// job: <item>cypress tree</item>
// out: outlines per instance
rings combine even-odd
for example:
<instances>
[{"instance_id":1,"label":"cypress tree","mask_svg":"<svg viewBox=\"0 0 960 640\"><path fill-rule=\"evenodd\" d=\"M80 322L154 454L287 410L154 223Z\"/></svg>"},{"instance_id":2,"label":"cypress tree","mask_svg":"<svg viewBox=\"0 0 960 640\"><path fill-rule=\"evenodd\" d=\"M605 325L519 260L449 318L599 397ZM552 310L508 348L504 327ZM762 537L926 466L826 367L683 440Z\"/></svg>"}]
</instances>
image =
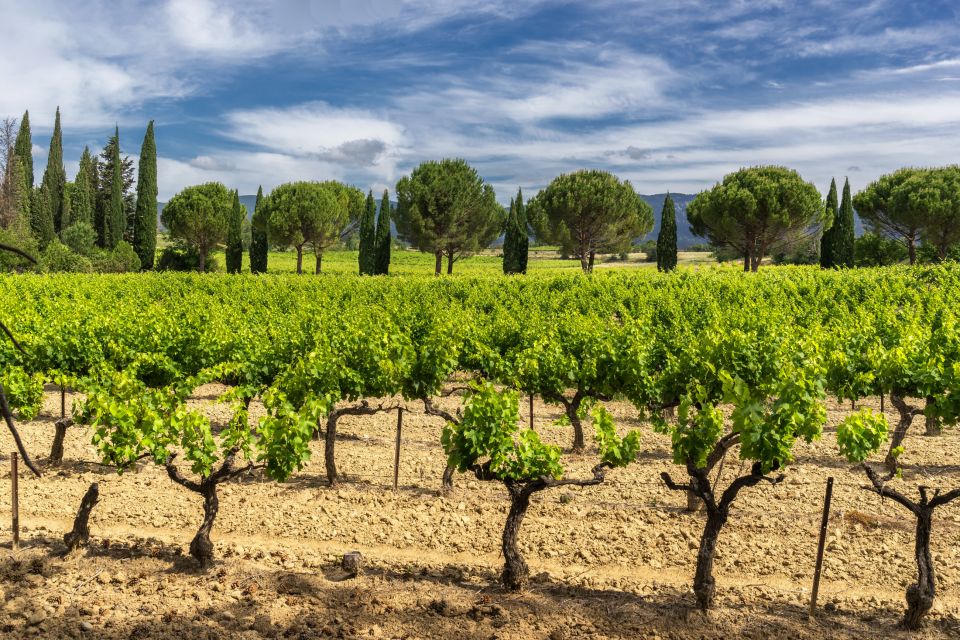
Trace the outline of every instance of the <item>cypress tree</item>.
<instances>
[{"instance_id":1,"label":"cypress tree","mask_svg":"<svg viewBox=\"0 0 960 640\"><path fill-rule=\"evenodd\" d=\"M514 254L519 273L526 274L528 262L529 238L528 223L525 206L523 200L522 189L518 188L518 193L515 200L516 214L516 237L514 249Z\"/></svg>"},{"instance_id":2,"label":"cypress tree","mask_svg":"<svg viewBox=\"0 0 960 640\"><path fill-rule=\"evenodd\" d=\"M120 150L119 131L116 129L101 153L95 171L97 177L96 188L97 193L95 215L95 226L98 232L98 243L105 248L111 248L107 241L111 233L112 207L115 158L119 159L121 174L120 187L124 220L122 232L114 242L119 242L127 232L129 225L132 237L132 225L135 209L135 197L132 190L135 181L133 162L128 156L121 159Z\"/></svg>"},{"instance_id":3,"label":"cypress tree","mask_svg":"<svg viewBox=\"0 0 960 640\"><path fill-rule=\"evenodd\" d=\"M124 239L124 233L127 227L126 215L124 207L122 165L120 157L118 131L116 132L118 142L113 148L111 185L108 215L106 219L107 225L106 244L105 248L112 249L116 247L118 243Z\"/></svg>"},{"instance_id":4,"label":"cypress tree","mask_svg":"<svg viewBox=\"0 0 960 640\"><path fill-rule=\"evenodd\" d=\"M46 248L56 235L51 214L49 187L45 184L40 187L32 190L30 208L31 230L41 250Z\"/></svg>"},{"instance_id":5,"label":"cypress tree","mask_svg":"<svg viewBox=\"0 0 960 640\"><path fill-rule=\"evenodd\" d=\"M675 206L671 196L667 193L661 213L661 223L657 241L657 266L659 271L666 272L674 270L677 265L677 231Z\"/></svg>"},{"instance_id":6,"label":"cypress tree","mask_svg":"<svg viewBox=\"0 0 960 640\"><path fill-rule=\"evenodd\" d=\"M32 138L29 117L29 112L25 110L15 142L14 149L14 156L19 160L24 176L24 180L28 189L32 190L34 186L34 171L32 155Z\"/></svg>"},{"instance_id":7,"label":"cypress tree","mask_svg":"<svg viewBox=\"0 0 960 640\"><path fill-rule=\"evenodd\" d=\"M85 147L80 159L79 168L74 182L71 205L73 210L72 223L84 222L93 226L96 190L94 161L87 147Z\"/></svg>"},{"instance_id":8,"label":"cypress tree","mask_svg":"<svg viewBox=\"0 0 960 640\"><path fill-rule=\"evenodd\" d=\"M511 199L508 211L503 244L502 248L503 252L503 260L502 269L504 274L512 274L518 272L519 267L516 255L516 248L517 242L515 237L517 228L516 221L516 209L515 200Z\"/></svg>"},{"instance_id":9,"label":"cypress tree","mask_svg":"<svg viewBox=\"0 0 960 640\"><path fill-rule=\"evenodd\" d=\"M51 138L46 169L43 177L42 186L47 192L47 201L48 211L55 233L60 233L63 217L63 200L66 177L63 161L62 136L59 106L56 111L54 130Z\"/></svg>"},{"instance_id":10,"label":"cypress tree","mask_svg":"<svg viewBox=\"0 0 960 640\"><path fill-rule=\"evenodd\" d=\"M854 220L854 214L849 180L846 178L844 187L838 220L840 224L834 242L835 266L851 268L854 266L855 225Z\"/></svg>"},{"instance_id":11,"label":"cypress tree","mask_svg":"<svg viewBox=\"0 0 960 640\"><path fill-rule=\"evenodd\" d=\"M390 203L388 190L384 190L378 215L375 239L376 255L375 269L374 273L378 275L388 275L391 256L391 228L392 208Z\"/></svg>"},{"instance_id":12,"label":"cypress tree","mask_svg":"<svg viewBox=\"0 0 960 640\"><path fill-rule=\"evenodd\" d=\"M251 241L249 251L250 269L252 273L265 273L267 269L268 246L267 223L265 219L263 211L260 205L263 198L262 186L260 186L257 193L254 211L251 224Z\"/></svg>"},{"instance_id":13,"label":"cypress tree","mask_svg":"<svg viewBox=\"0 0 960 640\"><path fill-rule=\"evenodd\" d=\"M242 258L243 254L242 239L242 223L244 215L243 209L239 197L239 192L235 190L234 194L233 209L228 224L226 243L226 254L225 259L227 272L233 274L240 273L242 268Z\"/></svg>"},{"instance_id":14,"label":"cypress tree","mask_svg":"<svg viewBox=\"0 0 960 640\"><path fill-rule=\"evenodd\" d=\"M154 133L154 123L151 119L148 125L141 149L138 170L136 206L133 227L133 247L140 259L141 269L148 270L153 268L156 251L157 225L157 157Z\"/></svg>"},{"instance_id":15,"label":"cypress tree","mask_svg":"<svg viewBox=\"0 0 960 640\"><path fill-rule=\"evenodd\" d=\"M823 268L831 268L840 266L837 261L837 241L838 233L843 233L840 229L841 225L841 220L839 219L837 203L837 191L835 179L832 179L826 202L826 212L827 216L831 221L831 226L825 231L821 240L820 265Z\"/></svg>"},{"instance_id":16,"label":"cypress tree","mask_svg":"<svg viewBox=\"0 0 960 640\"><path fill-rule=\"evenodd\" d=\"M375 229L376 203L371 189L367 197L364 211L361 218L359 234L359 274L364 275L374 275L376 271L376 244Z\"/></svg>"}]
</instances>

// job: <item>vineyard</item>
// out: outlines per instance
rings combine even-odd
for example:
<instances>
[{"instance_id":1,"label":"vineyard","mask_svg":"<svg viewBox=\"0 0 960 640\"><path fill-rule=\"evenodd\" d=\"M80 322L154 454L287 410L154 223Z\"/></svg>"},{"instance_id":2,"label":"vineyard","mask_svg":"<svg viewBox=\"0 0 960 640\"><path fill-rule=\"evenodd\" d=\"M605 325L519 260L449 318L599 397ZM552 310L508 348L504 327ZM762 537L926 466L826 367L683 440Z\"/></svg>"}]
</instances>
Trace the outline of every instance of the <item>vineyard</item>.
<instances>
[{"instance_id":1,"label":"vineyard","mask_svg":"<svg viewBox=\"0 0 960 640\"><path fill-rule=\"evenodd\" d=\"M949 428L960 419L960 269L933 266L840 272L788 267L746 276L732 271L606 273L587 276L396 278L171 275L25 275L0 277L0 320L17 338L0 342L0 380L41 477L21 477L24 544L0 566L3 632L44 637L96 632L98 637L160 637L172 631L197 637L445 636L458 629L468 637L862 637L906 627L937 638L960 632L960 441ZM805 619L826 476L836 477L835 502L818 618ZM62 538L91 482L99 482L99 502L90 514L89 549L65 555ZM343 552L361 550L366 564L355 578L339 566ZM3 452L15 450L6 432Z\"/></svg>"}]
</instances>

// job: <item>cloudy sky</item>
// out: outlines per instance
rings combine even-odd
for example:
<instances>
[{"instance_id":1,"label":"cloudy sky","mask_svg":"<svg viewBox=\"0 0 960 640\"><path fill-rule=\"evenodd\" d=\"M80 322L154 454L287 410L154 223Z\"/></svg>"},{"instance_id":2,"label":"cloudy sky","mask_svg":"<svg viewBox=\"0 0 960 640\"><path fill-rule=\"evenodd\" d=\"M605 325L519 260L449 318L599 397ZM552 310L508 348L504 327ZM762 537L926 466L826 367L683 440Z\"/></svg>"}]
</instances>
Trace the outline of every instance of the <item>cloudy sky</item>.
<instances>
[{"instance_id":1,"label":"cloudy sky","mask_svg":"<svg viewBox=\"0 0 960 640\"><path fill-rule=\"evenodd\" d=\"M640 192L696 192L741 166L776 163L794 167L824 191L831 177L849 176L855 190L883 173L905 165L941 165L960 161L960 9L954 0L793 1L789 0L728 1L348 0L177 0L111 3L0 0L0 116L31 111L38 176L42 172L56 105L61 106L68 173L73 173L84 144L99 149L118 123L125 153L137 155L147 120L156 120L161 200L189 184L217 179L245 194L296 179L342 179L365 189L390 187L419 161L457 155L477 166L505 202L519 185L532 192L560 173L584 167L603 167L631 180Z\"/></svg>"}]
</instances>

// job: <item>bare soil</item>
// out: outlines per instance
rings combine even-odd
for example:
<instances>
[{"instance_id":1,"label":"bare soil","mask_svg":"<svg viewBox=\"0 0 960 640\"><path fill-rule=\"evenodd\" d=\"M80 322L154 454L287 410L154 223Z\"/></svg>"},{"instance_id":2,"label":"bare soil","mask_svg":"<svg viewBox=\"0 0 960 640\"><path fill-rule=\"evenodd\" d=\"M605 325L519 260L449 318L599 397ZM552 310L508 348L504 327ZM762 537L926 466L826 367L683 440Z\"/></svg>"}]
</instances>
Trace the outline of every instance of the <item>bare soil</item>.
<instances>
[{"instance_id":1,"label":"bare soil","mask_svg":"<svg viewBox=\"0 0 960 640\"><path fill-rule=\"evenodd\" d=\"M438 496L444 457L438 441L442 423L411 403L404 419L399 491L392 490L396 413L340 420L336 462L347 480L333 488L327 486L320 440L308 468L281 485L255 474L221 488L220 514L213 532L218 562L205 573L196 568L186 549L202 518L201 498L170 482L162 468L147 462L121 475L99 464L89 428L75 427L68 432L63 466L46 468L43 478L20 474L21 549L11 550L9 457L0 455L0 637L81 638L459 638L466 639L663 638L680 639L785 638L960 637L960 504L938 510L932 546L939 576L937 604L924 631L911 635L898 629L907 585L914 580L913 518L899 506L862 489L864 474L837 457L833 429L850 408L831 402L827 432L821 442L797 446L797 460L780 486L763 485L743 492L720 539L716 570L718 605L707 617L693 610L692 577L703 516L684 512L685 496L667 491L658 476L663 470L685 480L683 469L671 463L669 440L636 421L636 411L626 403L608 404L623 429L643 428L643 450L639 463L611 473L600 487L537 493L520 536L534 579L524 594L506 594L498 585L500 535L509 502L502 487L458 475L454 496ZM905 477L895 485L915 496L917 484L947 489L960 485L960 434L948 429L942 437L924 437L921 417L906 442ZM809 622L807 615L826 477L835 477L832 515L817 617ZM62 558L63 538L90 483L98 482L101 498L90 520L91 546ZM40 419L20 426L30 452L42 461L50 450L60 395L51 389ZM571 429L553 425L562 411L536 402L535 427L549 441L569 446ZM212 385L199 389L193 401L218 421L226 421L226 410L213 402L222 389ZM340 557L347 551L360 551L365 559L362 575L351 579L339 568ZM588 475L594 456L565 456L569 475ZM724 463L722 485L746 469L732 457ZM0 451L13 451L12 437L0 431ZM441 405L452 411L460 401L449 397Z\"/></svg>"}]
</instances>

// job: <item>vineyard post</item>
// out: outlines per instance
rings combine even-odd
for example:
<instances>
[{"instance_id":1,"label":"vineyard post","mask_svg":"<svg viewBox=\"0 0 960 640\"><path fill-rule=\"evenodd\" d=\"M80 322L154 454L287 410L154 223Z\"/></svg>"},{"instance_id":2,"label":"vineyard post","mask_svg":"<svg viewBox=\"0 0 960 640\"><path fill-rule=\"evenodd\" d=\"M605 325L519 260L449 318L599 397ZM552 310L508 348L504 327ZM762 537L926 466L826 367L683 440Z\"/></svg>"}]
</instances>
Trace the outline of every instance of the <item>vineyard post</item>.
<instances>
[{"instance_id":1,"label":"vineyard post","mask_svg":"<svg viewBox=\"0 0 960 640\"><path fill-rule=\"evenodd\" d=\"M19 547L19 515L18 492L18 453L14 451L11 455L11 501L12 523L12 549L16 551Z\"/></svg>"},{"instance_id":2,"label":"vineyard post","mask_svg":"<svg viewBox=\"0 0 960 640\"><path fill-rule=\"evenodd\" d=\"M530 429L534 431L534 397L532 391L529 395L529 417Z\"/></svg>"},{"instance_id":3,"label":"vineyard post","mask_svg":"<svg viewBox=\"0 0 960 640\"><path fill-rule=\"evenodd\" d=\"M403 407L399 407L398 410L396 434L395 456L394 465L394 491L398 490L398 481L400 456L401 438L403 414Z\"/></svg>"},{"instance_id":4,"label":"vineyard post","mask_svg":"<svg viewBox=\"0 0 960 640\"><path fill-rule=\"evenodd\" d=\"M65 417L65 389L63 377L61 374L60 388L61 412L61 419Z\"/></svg>"},{"instance_id":5,"label":"vineyard post","mask_svg":"<svg viewBox=\"0 0 960 640\"><path fill-rule=\"evenodd\" d=\"M833 477L828 477L826 487L817 556L810 603L809 616L814 617L819 588L826 537L828 526L830 506L832 497Z\"/></svg>"},{"instance_id":6,"label":"vineyard post","mask_svg":"<svg viewBox=\"0 0 960 640\"><path fill-rule=\"evenodd\" d=\"M885 396L881 392L880 397L880 409L881 413L885 413Z\"/></svg>"}]
</instances>

